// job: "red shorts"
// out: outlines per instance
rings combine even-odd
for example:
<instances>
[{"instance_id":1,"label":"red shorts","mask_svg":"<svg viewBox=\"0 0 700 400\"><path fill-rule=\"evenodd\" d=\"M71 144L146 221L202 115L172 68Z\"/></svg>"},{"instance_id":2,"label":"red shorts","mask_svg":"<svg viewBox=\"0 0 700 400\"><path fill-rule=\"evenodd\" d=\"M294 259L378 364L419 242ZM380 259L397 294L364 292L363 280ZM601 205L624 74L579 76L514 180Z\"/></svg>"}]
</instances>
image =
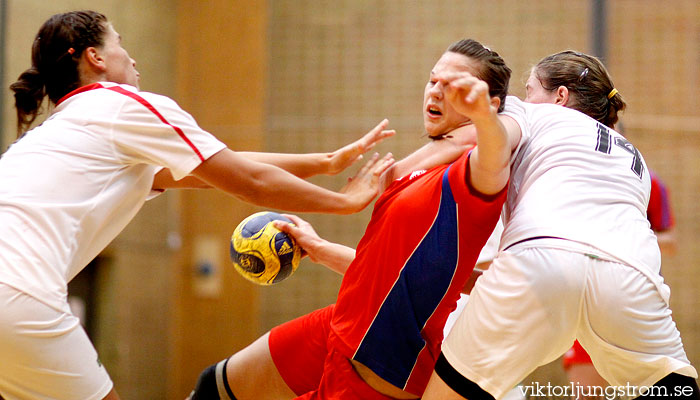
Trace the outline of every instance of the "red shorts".
<instances>
[{"instance_id":1,"label":"red shorts","mask_svg":"<svg viewBox=\"0 0 700 400\"><path fill-rule=\"evenodd\" d=\"M300 395L315 390L319 387L324 368L324 362L328 354L327 343L334 304L300 317L273 328L270 332L269 339L269 349L273 361L284 381L295 394Z\"/></svg>"},{"instance_id":2,"label":"red shorts","mask_svg":"<svg viewBox=\"0 0 700 400\"><path fill-rule=\"evenodd\" d=\"M297 400L391 400L393 399L376 391L365 382L355 371L350 361L343 355L335 349L331 349L324 363L324 373L318 388L301 396L297 397Z\"/></svg>"},{"instance_id":3,"label":"red shorts","mask_svg":"<svg viewBox=\"0 0 700 400\"><path fill-rule=\"evenodd\" d=\"M392 399L375 391L357 374L347 358L336 350L327 346L334 305L330 305L271 329L268 343L272 359L284 381L300 399L359 400L363 399L376 400L390 400Z\"/></svg>"},{"instance_id":4,"label":"red shorts","mask_svg":"<svg viewBox=\"0 0 700 400\"><path fill-rule=\"evenodd\" d=\"M575 364L592 364L592 360L588 354L578 341L575 341L573 346L564 354L563 359L563 367L565 370Z\"/></svg>"}]
</instances>

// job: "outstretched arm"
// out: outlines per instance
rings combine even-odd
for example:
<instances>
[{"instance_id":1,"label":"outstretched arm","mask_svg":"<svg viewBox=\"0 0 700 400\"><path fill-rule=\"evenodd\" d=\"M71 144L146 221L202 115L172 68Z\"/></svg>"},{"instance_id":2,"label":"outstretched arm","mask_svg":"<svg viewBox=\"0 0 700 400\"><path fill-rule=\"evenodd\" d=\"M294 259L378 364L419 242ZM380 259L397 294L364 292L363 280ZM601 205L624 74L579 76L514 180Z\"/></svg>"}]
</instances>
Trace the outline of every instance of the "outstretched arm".
<instances>
[{"instance_id":1,"label":"outstretched arm","mask_svg":"<svg viewBox=\"0 0 700 400\"><path fill-rule=\"evenodd\" d=\"M340 173L361 158L363 154L371 150L380 142L396 134L395 130L386 130L389 121L386 118L361 138L335 151L328 153L291 154L275 153L251 152L237 152L241 155L251 160L277 166L299 177L304 178L320 174L334 175Z\"/></svg>"},{"instance_id":2,"label":"outstretched arm","mask_svg":"<svg viewBox=\"0 0 700 400\"><path fill-rule=\"evenodd\" d=\"M393 157L390 153L381 159L376 155L362 167L356 176L339 192L333 192L303 180L275 166L249 160L228 149L224 149L203 162L192 172L195 177L208 184L245 201L262 206L292 211L334 213L339 214L347 214L360 211L378 194L380 176L393 162Z\"/></svg>"},{"instance_id":3,"label":"outstretched arm","mask_svg":"<svg viewBox=\"0 0 700 400\"><path fill-rule=\"evenodd\" d=\"M336 243L330 242L318 236L312 226L306 221L294 215L285 214L283 215L292 220L293 224L280 221L274 221L274 225L279 229L293 237L297 243L304 251L304 255L308 255L313 262L323 265L340 274L343 275L355 257L355 249Z\"/></svg>"},{"instance_id":4,"label":"outstretched arm","mask_svg":"<svg viewBox=\"0 0 700 400\"><path fill-rule=\"evenodd\" d=\"M306 178L320 174L334 175L341 172L362 158L363 154L369 151L386 138L393 136L396 132L392 130L385 130L389 122L386 118L361 138L331 153L315 153L299 154L252 152L237 152L237 154L255 162L273 165L301 178ZM178 181L174 180L169 169L163 169L157 173L152 186L153 190L161 190L179 188L189 188L194 189L211 188L212 186L192 175L186 177Z\"/></svg>"},{"instance_id":5,"label":"outstretched arm","mask_svg":"<svg viewBox=\"0 0 700 400\"><path fill-rule=\"evenodd\" d=\"M509 165L511 154L520 138L520 129L515 121L507 117L499 118L497 111L500 102L500 98L490 98L488 85L483 81L466 72L462 72L439 78L448 83L447 98L457 111L470 118L477 130L477 146L470 156L470 178L473 188L484 194L496 194L504 188L509 179L510 169Z\"/></svg>"}]
</instances>

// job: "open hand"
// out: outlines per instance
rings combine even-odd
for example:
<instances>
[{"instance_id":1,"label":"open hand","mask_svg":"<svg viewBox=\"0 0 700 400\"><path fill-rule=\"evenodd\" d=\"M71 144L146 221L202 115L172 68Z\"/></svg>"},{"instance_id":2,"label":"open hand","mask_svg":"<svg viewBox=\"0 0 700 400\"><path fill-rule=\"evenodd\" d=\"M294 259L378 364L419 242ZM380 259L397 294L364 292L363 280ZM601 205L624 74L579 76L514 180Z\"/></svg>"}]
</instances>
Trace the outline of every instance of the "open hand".
<instances>
[{"instance_id":1,"label":"open hand","mask_svg":"<svg viewBox=\"0 0 700 400\"><path fill-rule=\"evenodd\" d=\"M380 191L380 177L384 171L393 165L395 161L392 154L388 153L380 159L378 153L375 153L371 159L358 171L356 175L350 178L347 183L340 191L348 196L350 204L348 212L356 212L361 210L369 204Z\"/></svg>"},{"instance_id":2,"label":"open hand","mask_svg":"<svg viewBox=\"0 0 700 400\"><path fill-rule=\"evenodd\" d=\"M358 140L343 147L331 153L329 162L328 175L334 175L340 173L362 157L363 154L369 151L386 138L391 137L397 133L393 130L388 130L384 129L388 126L389 121L385 119Z\"/></svg>"}]
</instances>

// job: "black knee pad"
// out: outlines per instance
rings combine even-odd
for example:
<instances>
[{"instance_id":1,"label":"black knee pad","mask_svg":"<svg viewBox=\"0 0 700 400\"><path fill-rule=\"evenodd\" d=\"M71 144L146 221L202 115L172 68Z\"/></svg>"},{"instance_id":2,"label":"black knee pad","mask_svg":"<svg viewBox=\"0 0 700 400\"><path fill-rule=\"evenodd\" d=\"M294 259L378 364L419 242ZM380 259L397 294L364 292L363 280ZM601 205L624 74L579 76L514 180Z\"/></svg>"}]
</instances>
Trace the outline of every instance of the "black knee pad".
<instances>
[{"instance_id":1,"label":"black knee pad","mask_svg":"<svg viewBox=\"0 0 700 400\"><path fill-rule=\"evenodd\" d=\"M482 389L479 385L463 376L451 366L442 353L441 352L435 366L435 372L450 388L462 396L468 399L494 400L494 397Z\"/></svg>"},{"instance_id":2,"label":"black knee pad","mask_svg":"<svg viewBox=\"0 0 700 400\"><path fill-rule=\"evenodd\" d=\"M671 373L655 384L646 394L636 398L636 400L653 400L661 398L686 399L700 399L700 394L696 380L693 378L675 373Z\"/></svg>"},{"instance_id":3,"label":"black knee pad","mask_svg":"<svg viewBox=\"0 0 700 400\"><path fill-rule=\"evenodd\" d=\"M226 374L226 366L228 359L207 367L200 375L194 390L190 395L190 400L237 400L228 384Z\"/></svg>"}]
</instances>

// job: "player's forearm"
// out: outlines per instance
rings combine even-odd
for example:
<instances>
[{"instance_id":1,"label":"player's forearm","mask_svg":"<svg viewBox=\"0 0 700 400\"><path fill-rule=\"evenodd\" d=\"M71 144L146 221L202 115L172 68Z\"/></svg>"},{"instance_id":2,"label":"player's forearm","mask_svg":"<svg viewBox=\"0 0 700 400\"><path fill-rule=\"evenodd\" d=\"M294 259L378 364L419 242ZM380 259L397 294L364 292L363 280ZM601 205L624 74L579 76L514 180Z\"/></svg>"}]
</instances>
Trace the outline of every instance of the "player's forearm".
<instances>
[{"instance_id":1,"label":"player's forearm","mask_svg":"<svg viewBox=\"0 0 700 400\"><path fill-rule=\"evenodd\" d=\"M428 143L416 151L400 161L394 166L395 172L395 178L399 178L413 171L420 170L427 170L437 166L449 163L454 161L462 155L467 146L458 144L450 139L442 139L444 140L435 141Z\"/></svg>"},{"instance_id":2,"label":"player's forearm","mask_svg":"<svg viewBox=\"0 0 700 400\"><path fill-rule=\"evenodd\" d=\"M510 150L508 146L508 135L505 127L495 112L482 119L473 121L477 131L477 145L479 149L479 159L480 167L486 170L493 171L500 171L509 163L510 155Z\"/></svg>"},{"instance_id":3,"label":"player's forearm","mask_svg":"<svg viewBox=\"0 0 700 400\"><path fill-rule=\"evenodd\" d=\"M263 206L297 212L316 212L344 214L359 210L351 210L345 195L315 185L293 176L279 168L269 167L252 172L245 187L236 189L238 196L249 202Z\"/></svg>"},{"instance_id":4,"label":"player's forearm","mask_svg":"<svg viewBox=\"0 0 700 400\"><path fill-rule=\"evenodd\" d=\"M423 158L430 154L431 143L428 143L396 163L390 168L382 174L381 180L383 188L385 188L390 185L393 181L402 177L413 171L430 168L430 164Z\"/></svg>"},{"instance_id":5,"label":"player's forearm","mask_svg":"<svg viewBox=\"0 0 700 400\"><path fill-rule=\"evenodd\" d=\"M472 183L475 188L485 194L495 194L502 190L509 178L509 164L511 153L511 137L514 133L508 129L514 129L512 120L507 122L507 126L501 121L496 113L494 111L480 120L473 120L477 130L477 151L472 156L470 160L471 165Z\"/></svg>"},{"instance_id":6,"label":"player's forearm","mask_svg":"<svg viewBox=\"0 0 700 400\"><path fill-rule=\"evenodd\" d=\"M273 165L251 161L230 150L225 149L209 158L193 171L193 175L213 186L245 201L261 206L299 212L316 212L344 214L359 211L361 205L353 204L349 196L328 190L305 181Z\"/></svg>"},{"instance_id":7,"label":"player's forearm","mask_svg":"<svg viewBox=\"0 0 700 400\"><path fill-rule=\"evenodd\" d=\"M323 265L336 272L343 275L355 257L355 249L336 243L325 241L318 244L318 247L311 252L309 252L309 255L314 262Z\"/></svg>"},{"instance_id":8,"label":"player's forearm","mask_svg":"<svg viewBox=\"0 0 700 400\"><path fill-rule=\"evenodd\" d=\"M299 154L277 153L249 152L237 152L241 155L250 160L276 166L300 178L305 178L320 174L327 174L329 169L330 153L315 153Z\"/></svg>"}]
</instances>

